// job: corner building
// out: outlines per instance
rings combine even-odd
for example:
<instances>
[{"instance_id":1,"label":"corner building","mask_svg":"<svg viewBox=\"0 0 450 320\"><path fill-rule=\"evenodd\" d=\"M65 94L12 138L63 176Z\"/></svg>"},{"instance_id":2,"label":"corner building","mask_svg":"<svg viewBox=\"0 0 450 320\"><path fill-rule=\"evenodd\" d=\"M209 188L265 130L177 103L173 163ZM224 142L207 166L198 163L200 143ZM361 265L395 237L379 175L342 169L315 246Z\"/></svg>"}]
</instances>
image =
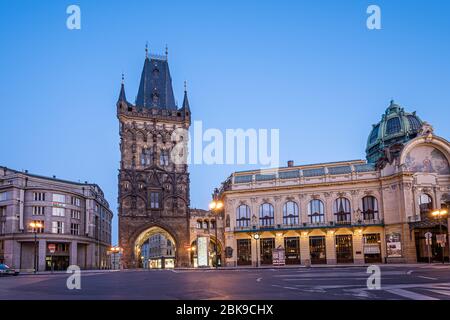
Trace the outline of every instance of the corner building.
<instances>
[{"instance_id":1,"label":"corner building","mask_svg":"<svg viewBox=\"0 0 450 320\"><path fill-rule=\"evenodd\" d=\"M295 166L292 161L274 173L266 173L260 170L233 173L223 184L221 193L225 206L225 262L228 266L251 265L270 265L274 263L272 253L275 248L284 251L286 264L396 263L428 262L428 250L425 238L427 232L431 232L430 259L435 262L442 261L442 250L435 235L446 234L447 243L444 252L444 258L448 262L448 215L439 220L431 214L434 210L450 208L450 145L447 140L434 134L433 128L414 113L409 113L392 101L379 123L374 125L369 136L366 149L367 159Z\"/></svg>"},{"instance_id":2,"label":"corner building","mask_svg":"<svg viewBox=\"0 0 450 320\"><path fill-rule=\"evenodd\" d=\"M37 264L37 271L65 270L71 265L77 265L82 269L111 269L111 261L108 252L111 246L111 223L113 215L99 185L75 182L37 175L26 172L22 172L0 166L0 263L5 263L11 267L25 271L33 271L35 260ZM40 223L42 228L31 228L30 223Z\"/></svg>"}]
</instances>

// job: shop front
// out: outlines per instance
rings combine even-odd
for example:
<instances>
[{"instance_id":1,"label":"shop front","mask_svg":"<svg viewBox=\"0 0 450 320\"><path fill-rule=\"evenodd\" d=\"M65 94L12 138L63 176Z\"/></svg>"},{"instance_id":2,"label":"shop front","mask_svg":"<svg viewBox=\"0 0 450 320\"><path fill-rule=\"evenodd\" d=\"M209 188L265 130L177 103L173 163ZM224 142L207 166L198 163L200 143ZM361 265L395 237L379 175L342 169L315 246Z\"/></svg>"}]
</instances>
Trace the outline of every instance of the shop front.
<instances>
[{"instance_id":1,"label":"shop front","mask_svg":"<svg viewBox=\"0 0 450 320\"><path fill-rule=\"evenodd\" d=\"M65 271L70 265L70 243L47 243L46 262L46 271Z\"/></svg>"}]
</instances>

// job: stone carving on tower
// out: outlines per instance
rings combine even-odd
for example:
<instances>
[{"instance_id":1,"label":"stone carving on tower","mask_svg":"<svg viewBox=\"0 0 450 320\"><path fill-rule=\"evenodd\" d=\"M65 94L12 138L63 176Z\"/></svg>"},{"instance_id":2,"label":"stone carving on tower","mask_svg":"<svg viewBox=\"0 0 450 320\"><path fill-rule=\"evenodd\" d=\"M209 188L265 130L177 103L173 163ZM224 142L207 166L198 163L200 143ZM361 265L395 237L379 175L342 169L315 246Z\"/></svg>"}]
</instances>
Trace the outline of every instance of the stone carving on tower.
<instances>
[{"instance_id":1,"label":"stone carving on tower","mask_svg":"<svg viewBox=\"0 0 450 320\"><path fill-rule=\"evenodd\" d=\"M173 155L179 153L182 157L187 155L187 136L178 133L189 129L191 118L189 104L185 85L183 104L179 109L175 102L167 55L149 55L146 47L146 55L135 105L126 99L123 77L117 106L117 115L119 122L121 161L118 178L119 226L119 242L124 251L123 259L125 268L139 267L138 246L137 239L145 232L154 228L160 228L173 237L176 247L176 266L189 266L189 257L185 247L189 242L189 174L187 164L174 161Z\"/></svg>"}]
</instances>

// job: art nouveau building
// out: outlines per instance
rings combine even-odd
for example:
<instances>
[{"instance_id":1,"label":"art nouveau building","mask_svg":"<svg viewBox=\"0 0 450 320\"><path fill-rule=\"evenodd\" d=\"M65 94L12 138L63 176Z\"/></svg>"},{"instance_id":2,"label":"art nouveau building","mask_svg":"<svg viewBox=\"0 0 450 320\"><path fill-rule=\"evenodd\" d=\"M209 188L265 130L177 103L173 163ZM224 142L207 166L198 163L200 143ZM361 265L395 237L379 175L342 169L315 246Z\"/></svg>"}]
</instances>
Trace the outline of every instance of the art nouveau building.
<instances>
[{"instance_id":1,"label":"art nouveau building","mask_svg":"<svg viewBox=\"0 0 450 320\"><path fill-rule=\"evenodd\" d=\"M0 263L5 263L13 268L24 270L33 270L36 262L38 271L51 270L66 270L69 265L77 265L83 269L109 269L111 264L108 255L108 251L111 245L111 222L113 215L100 187L95 184L82 183L41 176L14 170L4 167L0 167ZM32 223L36 223L36 227L32 227Z\"/></svg>"},{"instance_id":2,"label":"art nouveau building","mask_svg":"<svg viewBox=\"0 0 450 320\"><path fill-rule=\"evenodd\" d=\"M430 251L431 260L442 260L442 250L438 244L436 235L441 233L448 235L448 215L440 220L431 215L432 211L448 207L450 203L450 143L443 138L434 135L432 127L422 120L414 113L408 113L392 101L380 122L373 127L368 140L367 159L295 166L291 160L287 166L268 173L259 170L233 173L223 184L221 195L225 205L225 239L226 265L272 265L272 249L284 249L286 264L312 264L421 262L429 259L424 233L432 232ZM448 245L444 254L448 261Z\"/></svg>"}]
</instances>

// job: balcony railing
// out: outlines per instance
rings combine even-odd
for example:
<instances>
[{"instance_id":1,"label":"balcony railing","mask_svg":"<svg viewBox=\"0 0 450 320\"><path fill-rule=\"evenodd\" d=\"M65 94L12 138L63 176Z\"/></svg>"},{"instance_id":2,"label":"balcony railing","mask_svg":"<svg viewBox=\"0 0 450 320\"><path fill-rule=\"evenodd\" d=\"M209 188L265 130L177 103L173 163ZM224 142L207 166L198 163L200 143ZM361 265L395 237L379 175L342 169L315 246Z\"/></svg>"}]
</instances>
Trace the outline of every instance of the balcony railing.
<instances>
[{"instance_id":1,"label":"balcony railing","mask_svg":"<svg viewBox=\"0 0 450 320\"><path fill-rule=\"evenodd\" d=\"M297 224L278 224L267 226L269 225L262 226L258 225L240 226L236 226L233 231L245 231L249 232L278 230L303 229L326 228L352 227L364 226L377 225L383 225L384 221L381 219L368 219L370 220L346 221L340 221L318 222L314 223L308 222Z\"/></svg>"}]
</instances>

